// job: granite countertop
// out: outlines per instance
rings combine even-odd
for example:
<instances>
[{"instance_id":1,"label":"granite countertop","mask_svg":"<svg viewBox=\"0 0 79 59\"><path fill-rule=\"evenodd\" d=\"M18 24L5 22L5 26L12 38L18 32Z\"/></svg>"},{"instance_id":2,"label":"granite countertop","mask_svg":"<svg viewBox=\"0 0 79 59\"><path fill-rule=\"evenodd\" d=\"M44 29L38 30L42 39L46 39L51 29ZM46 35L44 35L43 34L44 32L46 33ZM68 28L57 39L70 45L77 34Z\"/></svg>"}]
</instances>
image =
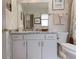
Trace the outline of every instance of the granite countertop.
<instances>
[{"instance_id":1,"label":"granite countertop","mask_svg":"<svg viewBox=\"0 0 79 59\"><path fill-rule=\"evenodd\" d=\"M50 33L55 34L58 32L47 32L35 31L23 31L19 32L13 31L14 32L10 32L10 34L27 34L25 33L30 34L52 34Z\"/></svg>"}]
</instances>

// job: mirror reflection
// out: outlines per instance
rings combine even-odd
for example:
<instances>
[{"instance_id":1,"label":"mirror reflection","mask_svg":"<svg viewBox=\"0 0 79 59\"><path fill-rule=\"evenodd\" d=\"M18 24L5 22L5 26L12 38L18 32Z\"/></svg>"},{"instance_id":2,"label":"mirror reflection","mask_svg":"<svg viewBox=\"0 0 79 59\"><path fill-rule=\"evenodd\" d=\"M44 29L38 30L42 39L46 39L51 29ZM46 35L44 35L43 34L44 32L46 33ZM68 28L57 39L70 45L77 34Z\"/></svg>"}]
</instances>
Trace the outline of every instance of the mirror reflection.
<instances>
[{"instance_id":1,"label":"mirror reflection","mask_svg":"<svg viewBox=\"0 0 79 59\"><path fill-rule=\"evenodd\" d=\"M21 15L21 19L24 19L22 20L23 22L24 31L48 31L48 3L46 2L42 2L40 3L21 3L22 10Z\"/></svg>"}]
</instances>

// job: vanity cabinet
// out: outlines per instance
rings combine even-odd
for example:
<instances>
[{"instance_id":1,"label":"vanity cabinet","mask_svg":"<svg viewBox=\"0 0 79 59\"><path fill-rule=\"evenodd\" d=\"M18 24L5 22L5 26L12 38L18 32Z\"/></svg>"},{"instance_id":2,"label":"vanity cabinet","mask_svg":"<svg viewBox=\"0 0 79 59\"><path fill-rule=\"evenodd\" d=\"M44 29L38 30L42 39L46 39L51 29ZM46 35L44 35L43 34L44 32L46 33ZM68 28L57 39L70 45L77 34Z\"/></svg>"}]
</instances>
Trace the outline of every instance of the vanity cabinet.
<instances>
[{"instance_id":1,"label":"vanity cabinet","mask_svg":"<svg viewBox=\"0 0 79 59\"><path fill-rule=\"evenodd\" d=\"M38 40L27 40L27 50L28 48L27 53L28 55L27 56L28 58L26 59L41 59L41 47L40 42L42 41Z\"/></svg>"},{"instance_id":2,"label":"vanity cabinet","mask_svg":"<svg viewBox=\"0 0 79 59\"><path fill-rule=\"evenodd\" d=\"M13 40L13 59L26 59L26 50L25 41L23 40Z\"/></svg>"},{"instance_id":3,"label":"vanity cabinet","mask_svg":"<svg viewBox=\"0 0 79 59\"><path fill-rule=\"evenodd\" d=\"M44 40L43 43L42 52L42 56L43 58L41 59L57 59L57 49L56 40Z\"/></svg>"},{"instance_id":4,"label":"vanity cabinet","mask_svg":"<svg viewBox=\"0 0 79 59\"><path fill-rule=\"evenodd\" d=\"M17 39L15 40L15 39L13 39L13 59L57 59L57 41L56 40L58 40L56 39L57 37L55 37L56 36L56 34L51 34L51 35L50 34L27 34L26 35L25 34L23 35L23 40L21 36L20 37L21 39ZM13 38L13 37L12 38ZM17 38L17 37L16 37ZM22 40L21 40L22 39Z\"/></svg>"}]
</instances>

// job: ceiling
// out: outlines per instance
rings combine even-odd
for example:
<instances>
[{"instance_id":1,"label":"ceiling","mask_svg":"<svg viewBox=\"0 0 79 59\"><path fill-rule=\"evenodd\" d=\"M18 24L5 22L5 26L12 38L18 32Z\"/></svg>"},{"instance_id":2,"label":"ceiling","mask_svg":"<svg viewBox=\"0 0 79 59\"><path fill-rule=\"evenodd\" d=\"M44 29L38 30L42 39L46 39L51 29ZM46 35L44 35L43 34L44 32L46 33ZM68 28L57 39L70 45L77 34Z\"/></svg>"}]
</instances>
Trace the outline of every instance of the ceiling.
<instances>
[{"instance_id":1,"label":"ceiling","mask_svg":"<svg viewBox=\"0 0 79 59\"><path fill-rule=\"evenodd\" d=\"M23 3L33 3L44 2L48 2L48 0L18 0L18 2Z\"/></svg>"},{"instance_id":2,"label":"ceiling","mask_svg":"<svg viewBox=\"0 0 79 59\"><path fill-rule=\"evenodd\" d=\"M46 2L42 2L44 3L22 3L22 6L23 10L31 9L35 10L33 9L38 9L36 10L41 9L48 9L48 3Z\"/></svg>"}]
</instances>

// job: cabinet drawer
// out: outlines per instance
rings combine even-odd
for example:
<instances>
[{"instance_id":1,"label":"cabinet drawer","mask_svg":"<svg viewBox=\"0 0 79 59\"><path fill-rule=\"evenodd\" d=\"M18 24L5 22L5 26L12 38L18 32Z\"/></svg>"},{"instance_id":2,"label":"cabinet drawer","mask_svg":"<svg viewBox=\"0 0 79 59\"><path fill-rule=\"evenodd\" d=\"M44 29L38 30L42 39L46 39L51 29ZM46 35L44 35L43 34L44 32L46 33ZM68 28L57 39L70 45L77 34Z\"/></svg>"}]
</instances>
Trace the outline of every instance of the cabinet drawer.
<instances>
[{"instance_id":1,"label":"cabinet drawer","mask_svg":"<svg viewBox=\"0 0 79 59\"><path fill-rule=\"evenodd\" d=\"M50 40L54 39L57 39L57 35L55 34L47 34L46 37L46 39L52 39Z\"/></svg>"},{"instance_id":2,"label":"cabinet drawer","mask_svg":"<svg viewBox=\"0 0 79 59\"><path fill-rule=\"evenodd\" d=\"M19 39L19 40L23 39L23 35L12 35L12 39L15 40Z\"/></svg>"},{"instance_id":3,"label":"cabinet drawer","mask_svg":"<svg viewBox=\"0 0 79 59\"><path fill-rule=\"evenodd\" d=\"M45 36L42 34L26 34L28 35L24 35L24 39L44 39Z\"/></svg>"}]
</instances>

